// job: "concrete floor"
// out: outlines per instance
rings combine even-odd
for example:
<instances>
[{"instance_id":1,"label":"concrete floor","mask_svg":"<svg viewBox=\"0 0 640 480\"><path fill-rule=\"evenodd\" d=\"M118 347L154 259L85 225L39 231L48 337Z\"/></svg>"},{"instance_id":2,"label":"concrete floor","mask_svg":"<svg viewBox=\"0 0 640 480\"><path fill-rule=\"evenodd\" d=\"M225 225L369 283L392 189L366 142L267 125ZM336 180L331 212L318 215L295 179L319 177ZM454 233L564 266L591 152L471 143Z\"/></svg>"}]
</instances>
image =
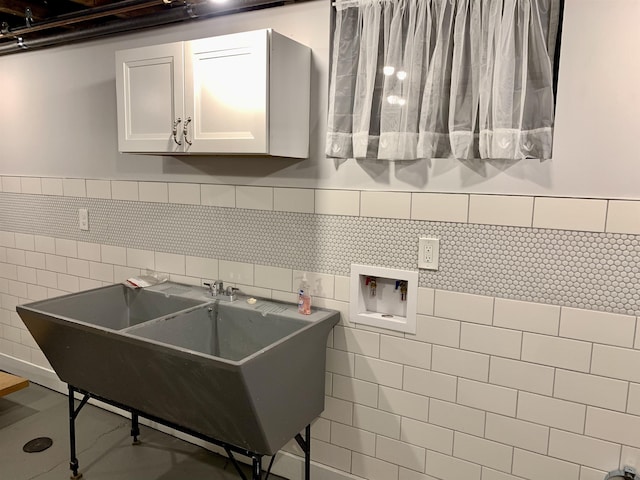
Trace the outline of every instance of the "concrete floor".
<instances>
[{"instance_id":1,"label":"concrete floor","mask_svg":"<svg viewBox=\"0 0 640 480\"><path fill-rule=\"evenodd\" d=\"M130 434L131 423L127 419L88 404L79 413L76 423L77 448L80 471L86 480L237 480L241 478L228 459L199 447L141 425L140 445L132 446ZM68 404L66 396L31 383L28 388L0 398L0 478L4 480L62 480L70 477L69 461ZM50 437L54 444L48 449L39 453L26 453L21 449L26 442L38 437ZM265 469L270 457L264 457L263 462ZM284 479L275 475L269 475L272 480ZM247 479L251 475L247 469Z\"/></svg>"}]
</instances>

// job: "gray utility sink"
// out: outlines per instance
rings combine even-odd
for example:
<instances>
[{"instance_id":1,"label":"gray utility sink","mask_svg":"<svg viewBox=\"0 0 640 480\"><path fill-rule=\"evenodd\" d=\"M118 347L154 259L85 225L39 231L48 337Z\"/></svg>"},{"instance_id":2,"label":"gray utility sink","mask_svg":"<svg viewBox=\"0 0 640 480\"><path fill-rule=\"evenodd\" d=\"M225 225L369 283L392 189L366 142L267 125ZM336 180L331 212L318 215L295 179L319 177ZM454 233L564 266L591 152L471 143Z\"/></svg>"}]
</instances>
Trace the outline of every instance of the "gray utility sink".
<instances>
[{"instance_id":1,"label":"gray utility sink","mask_svg":"<svg viewBox=\"0 0 640 480\"><path fill-rule=\"evenodd\" d=\"M232 302L219 302L206 295L206 289L170 283L135 291L119 284L18 306L17 311L59 377L69 385L138 411L143 415L162 419L200 434L259 454L272 455L322 412L324 405L325 363L327 335L340 318L337 311L314 308L311 315L301 315L294 304L259 299L255 304L249 304L243 296Z\"/></svg>"}]
</instances>

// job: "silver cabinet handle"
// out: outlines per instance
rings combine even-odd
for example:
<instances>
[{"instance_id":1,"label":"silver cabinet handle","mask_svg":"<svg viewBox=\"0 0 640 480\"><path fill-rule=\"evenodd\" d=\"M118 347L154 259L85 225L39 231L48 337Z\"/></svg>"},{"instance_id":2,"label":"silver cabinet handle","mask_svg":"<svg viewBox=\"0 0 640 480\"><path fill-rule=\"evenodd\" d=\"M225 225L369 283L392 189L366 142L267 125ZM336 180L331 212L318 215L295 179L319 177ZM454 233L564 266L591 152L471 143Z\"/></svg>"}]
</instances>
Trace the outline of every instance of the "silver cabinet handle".
<instances>
[{"instance_id":1,"label":"silver cabinet handle","mask_svg":"<svg viewBox=\"0 0 640 480\"><path fill-rule=\"evenodd\" d=\"M173 124L172 134L174 142L178 145L182 145L182 142L177 139L177 128L178 126L182 121L180 117L178 117L176 121Z\"/></svg>"},{"instance_id":2,"label":"silver cabinet handle","mask_svg":"<svg viewBox=\"0 0 640 480\"><path fill-rule=\"evenodd\" d=\"M192 121L191 117L188 117L184 123L183 134L185 142L189 145L192 145L192 142L188 140L188 124Z\"/></svg>"}]
</instances>

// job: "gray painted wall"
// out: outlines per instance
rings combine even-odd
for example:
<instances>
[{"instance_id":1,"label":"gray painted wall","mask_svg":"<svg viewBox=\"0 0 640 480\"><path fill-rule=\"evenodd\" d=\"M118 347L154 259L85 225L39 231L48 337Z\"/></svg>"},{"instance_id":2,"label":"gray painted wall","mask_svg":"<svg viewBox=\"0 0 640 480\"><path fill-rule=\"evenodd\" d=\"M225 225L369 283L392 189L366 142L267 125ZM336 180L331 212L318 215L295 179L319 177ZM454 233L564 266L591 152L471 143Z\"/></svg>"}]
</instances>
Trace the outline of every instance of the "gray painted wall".
<instances>
[{"instance_id":1,"label":"gray painted wall","mask_svg":"<svg viewBox=\"0 0 640 480\"><path fill-rule=\"evenodd\" d=\"M617 198L637 198L638 156L635 143L640 127L640 104L636 87L640 84L640 57L628 53L640 51L640 34L636 27L640 19L640 7L636 0L567 0L562 47L554 159L547 161L463 163L448 159L391 164L373 161L365 162L327 160L323 154L328 70L330 9L327 1L318 1L218 18L58 48L0 57L0 91L4 92L0 120L1 174L200 182L355 189L494 193ZM114 52L118 49L215 35L269 26L310 46L313 50L311 159L299 162L283 159L253 158L187 158L123 155L117 153L114 66Z\"/></svg>"}]
</instances>

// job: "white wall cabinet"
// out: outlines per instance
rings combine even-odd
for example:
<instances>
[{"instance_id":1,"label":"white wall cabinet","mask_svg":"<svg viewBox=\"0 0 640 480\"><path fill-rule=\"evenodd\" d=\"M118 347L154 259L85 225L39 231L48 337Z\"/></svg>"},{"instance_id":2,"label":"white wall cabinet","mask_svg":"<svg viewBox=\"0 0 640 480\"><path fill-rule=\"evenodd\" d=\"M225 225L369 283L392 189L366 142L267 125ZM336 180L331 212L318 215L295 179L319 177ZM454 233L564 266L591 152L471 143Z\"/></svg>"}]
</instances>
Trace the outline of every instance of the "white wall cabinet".
<instances>
[{"instance_id":1,"label":"white wall cabinet","mask_svg":"<svg viewBox=\"0 0 640 480\"><path fill-rule=\"evenodd\" d=\"M116 82L118 109L118 129L119 151L126 152L178 154L229 154L266 155L307 158L309 149L310 49L269 29L126 50L116 52Z\"/></svg>"}]
</instances>

